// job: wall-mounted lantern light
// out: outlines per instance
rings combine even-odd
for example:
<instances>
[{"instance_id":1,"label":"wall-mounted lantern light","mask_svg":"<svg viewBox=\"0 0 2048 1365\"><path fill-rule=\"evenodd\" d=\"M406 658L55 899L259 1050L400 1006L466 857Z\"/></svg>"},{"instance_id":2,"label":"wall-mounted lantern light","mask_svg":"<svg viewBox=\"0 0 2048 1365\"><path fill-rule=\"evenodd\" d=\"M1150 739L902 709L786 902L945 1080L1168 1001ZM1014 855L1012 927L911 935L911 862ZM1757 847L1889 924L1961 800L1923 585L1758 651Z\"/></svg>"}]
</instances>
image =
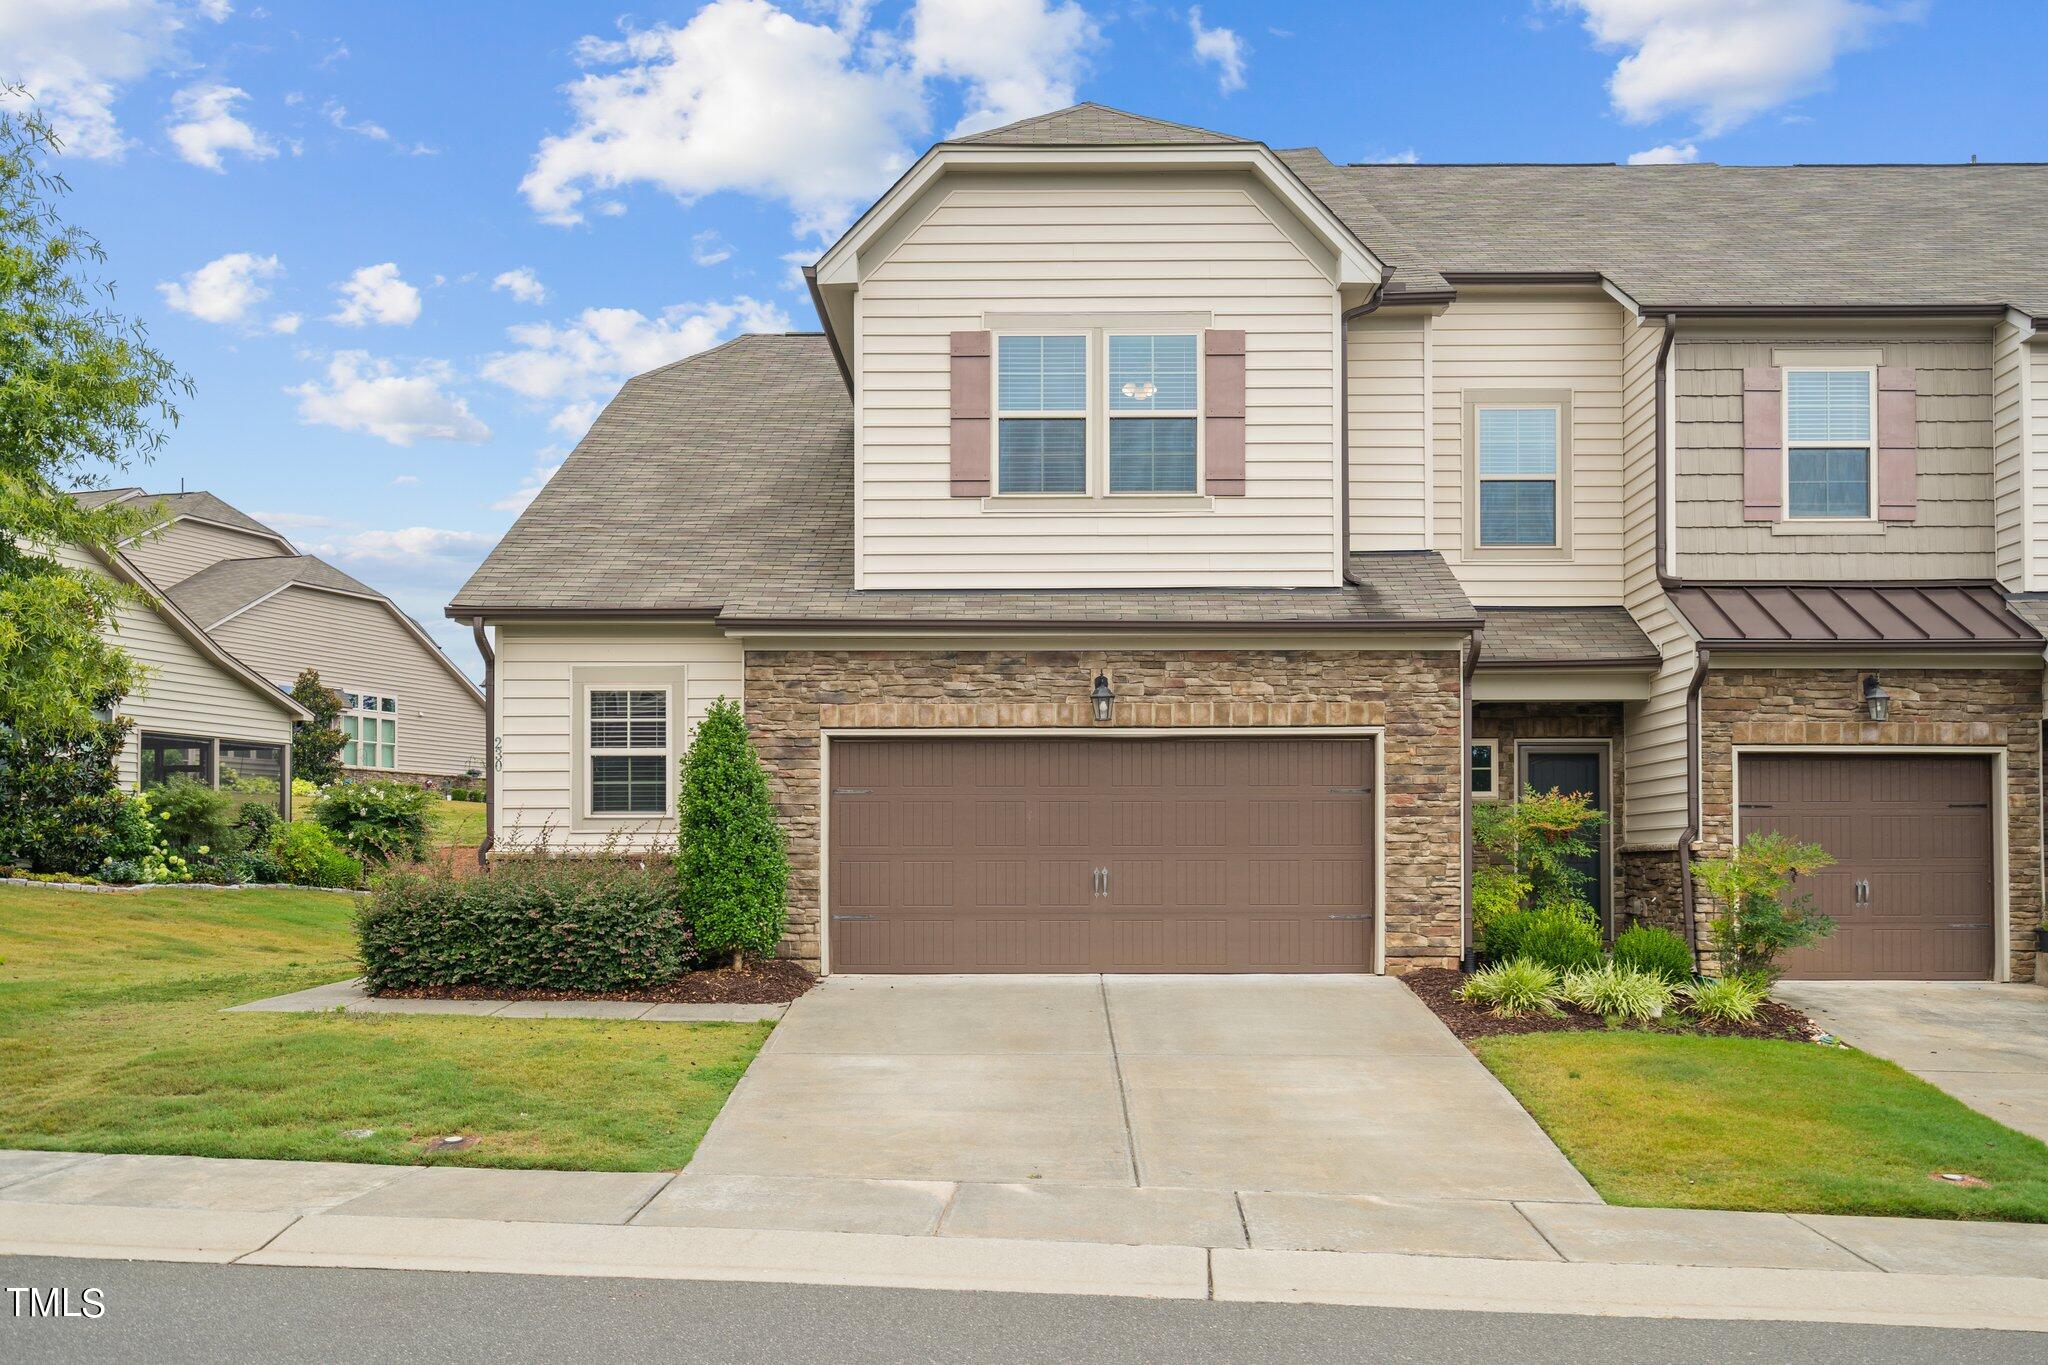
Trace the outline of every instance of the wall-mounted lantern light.
<instances>
[{"instance_id":1,"label":"wall-mounted lantern light","mask_svg":"<svg viewBox=\"0 0 2048 1365\"><path fill-rule=\"evenodd\" d=\"M1865 677L1863 687L1863 701L1866 712L1871 721L1881 723L1887 720L1893 699L1884 689L1878 676L1871 673Z\"/></svg>"},{"instance_id":2,"label":"wall-mounted lantern light","mask_svg":"<svg viewBox=\"0 0 2048 1365\"><path fill-rule=\"evenodd\" d=\"M1112 710L1115 698L1105 674L1099 672L1094 681L1090 697L1094 720L1099 723L1107 723L1112 717Z\"/></svg>"}]
</instances>

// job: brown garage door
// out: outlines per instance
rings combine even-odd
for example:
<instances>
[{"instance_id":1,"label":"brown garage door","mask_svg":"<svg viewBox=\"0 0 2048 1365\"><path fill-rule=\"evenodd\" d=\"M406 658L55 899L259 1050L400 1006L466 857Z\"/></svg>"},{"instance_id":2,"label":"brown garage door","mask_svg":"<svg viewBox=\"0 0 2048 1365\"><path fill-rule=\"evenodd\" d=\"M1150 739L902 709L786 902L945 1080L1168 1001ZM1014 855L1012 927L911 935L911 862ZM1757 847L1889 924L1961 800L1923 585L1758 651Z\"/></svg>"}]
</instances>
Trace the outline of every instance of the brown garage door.
<instances>
[{"instance_id":1,"label":"brown garage door","mask_svg":"<svg viewBox=\"0 0 2048 1365\"><path fill-rule=\"evenodd\" d=\"M1373 750L1366 739L923 737L834 740L830 752L829 848L830 961L834 971L887 972L1327 972L1371 970L1373 935Z\"/></svg>"},{"instance_id":2,"label":"brown garage door","mask_svg":"<svg viewBox=\"0 0 2048 1365\"><path fill-rule=\"evenodd\" d=\"M1836 860L1835 865L1804 881L1818 907L1836 921L1831 936L1787 957L1788 976L1811 979L1986 979L1994 968L1993 811L1990 762L1987 758L1923 756L1749 756L1740 759L1741 828L1745 834L1770 830L1823 846Z\"/></svg>"}]
</instances>

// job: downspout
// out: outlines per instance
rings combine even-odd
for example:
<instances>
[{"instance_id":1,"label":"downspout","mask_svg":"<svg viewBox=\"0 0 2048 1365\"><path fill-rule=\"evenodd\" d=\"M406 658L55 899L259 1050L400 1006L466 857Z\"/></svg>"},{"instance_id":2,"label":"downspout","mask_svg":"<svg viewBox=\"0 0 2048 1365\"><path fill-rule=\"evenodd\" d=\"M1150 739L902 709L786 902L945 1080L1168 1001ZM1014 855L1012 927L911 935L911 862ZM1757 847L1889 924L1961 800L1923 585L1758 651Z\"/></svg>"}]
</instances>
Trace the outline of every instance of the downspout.
<instances>
[{"instance_id":1,"label":"downspout","mask_svg":"<svg viewBox=\"0 0 2048 1365\"><path fill-rule=\"evenodd\" d=\"M1361 305L1341 313L1337 357L1338 382L1337 391L1340 423L1338 497L1341 578L1344 586L1358 586L1350 570L1350 521L1349 488L1351 468L1348 403L1348 350L1350 321L1376 311L1384 301L1385 286L1383 281Z\"/></svg>"},{"instance_id":2,"label":"downspout","mask_svg":"<svg viewBox=\"0 0 2048 1365\"><path fill-rule=\"evenodd\" d=\"M1474 725L1472 685L1480 657L1483 640L1483 626L1475 629L1470 636L1461 684L1461 730L1460 769L1463 775L1461 813L1464 880L1461 914L1462 969L1468 972L1476 967L1476 948L1473 941L1472 911L1476 858L1472 822L1473 795L1471 779L1471 747Z\"/></svg>"},{"instance_id":3,"label":"downspout","mask_svg":"<svg viewBox=\"0 0 2048 1365\"><path fill-rule=\"evenodd\" d=\"M1701 801L1702 718L1700 697L1710 668L1711 651L1703 645L1697 648L1695 669L1688 685L1686 697L1687 795L1687 824L1678 844L1685 937L1692 950L1696 975L1703 964L1697 933L1694 884L1692 873L1692 852L1702 822Z\"/></svg>"},{"instance_id":4,"label":"downspout","mask_svg":"<svg viewBox=\"0 0 2048 1365\"><path fill-rule=\"evenodd\" d=\"M495 655L490 644L484 618L478 616L471 618L473 638L484 665L485 735L486 746L484 772L486 816L484 837L477 851L477 862L480 869L488 868L488 855L494 844L496 783L495 688Z\"/></svg>"}]
</instances>

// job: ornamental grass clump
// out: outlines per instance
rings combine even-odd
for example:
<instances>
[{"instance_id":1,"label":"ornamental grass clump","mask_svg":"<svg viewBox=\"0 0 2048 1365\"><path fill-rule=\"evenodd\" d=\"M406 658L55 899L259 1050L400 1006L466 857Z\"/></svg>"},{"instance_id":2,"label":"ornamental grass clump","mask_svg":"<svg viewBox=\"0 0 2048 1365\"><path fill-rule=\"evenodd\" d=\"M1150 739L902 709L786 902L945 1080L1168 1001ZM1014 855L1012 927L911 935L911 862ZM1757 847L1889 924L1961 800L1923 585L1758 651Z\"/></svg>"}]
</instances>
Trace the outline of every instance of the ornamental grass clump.
<instances>
[{"instance_id":1,"label":"ornamental grass clump","mask_svg":"<svg viewBox=\"0 0 2048 1365\"><path fill-rule=\"evenodd\" d=\"M1756 1019L1768 993L1768 982L1756 976L1730 976L1697 984L1687 992L1690 1011L1701 1019L1715 1023L1748 1024Z\"/></svg>"},{"instance_id":2,"label":"ornamental grass clump","mask_svg":"<svg viewBox=\"0 0 2048 1365\"><path fill-rule=\"evenodd\" d=\"M1553 1016L1559 1013L1555 1000L1560 984L1559 972L1544 964L1523 957L1485 967L1473 973L1460 988L1459 995L1467 1004L1486 1009L1498 1017L1511 1018L1534 1012Z\"/></svg>"},{"instance_id":3,"label":"ornamental grass clump","mask_svg":"<svg viewBox=\"0 0 2048 1365\"><path fill-rule=\"evenodd\" d=\"M1611 962L1565 974L1560 984L1559 994L1566 1002L1600 1016L1611 1023L1644 1023L1660 1018L1673 1001L1675 988L1660 975L1617 963Z\"/></svg>"}]
</instances>

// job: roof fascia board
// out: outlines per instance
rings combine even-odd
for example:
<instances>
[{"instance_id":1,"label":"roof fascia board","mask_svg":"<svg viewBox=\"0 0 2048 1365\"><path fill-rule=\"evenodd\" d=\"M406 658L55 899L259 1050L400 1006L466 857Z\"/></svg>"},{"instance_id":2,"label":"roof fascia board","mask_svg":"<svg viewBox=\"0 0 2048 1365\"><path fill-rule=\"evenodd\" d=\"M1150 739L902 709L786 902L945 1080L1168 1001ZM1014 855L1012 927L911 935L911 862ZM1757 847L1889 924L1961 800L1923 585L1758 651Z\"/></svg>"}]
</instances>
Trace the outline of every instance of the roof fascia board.
<instances>
[{"instance_id":1,"label":"roof fascia board","mask_svg":"<svg viewBox=\"0 0 2048 1365\"><path fill-rule=\"evenodd\" d=\"M1656 671L1654 667L1607 666L1533 667L1485 662L1483 657L1470 683L1470 696L1475 703L1546 701L1641 701L1650 698ZM1485 727L1481 724L1475 732L1484 737Z\"/></svg>"},{"instance_id":2,"label":"roof fascia board","mask_svg":"<svg viewBox=\"0 0 2048 1365\"><path fill-rule=\"evenodd\" d=\"M87 546L88 551L119 578L144 592L151 608L168 622L178 634L215 664L239 679L296 721L310 721L314 718L307 709L223 648L151 583L149 579L117 550L110 555L93 546Z\"/></svg>"},{"instance_id":3,"label":"roof fascia board","mask_svg":"<svg viewBox=\"0 0 2048 1365\"><path fill-rule=\"evenodd\" d=\"M2003 318L2009 310L2004 304L1907 304L1885 305L1872 304L1840 305L1803 304L1799 305L1643 305L1644 311L1658 315L1685 318L1782 318L1795 320L1810 319L1959 319Z\"/></svg>"},{"instance_id":4,"label":"roof fascia board","mask_svg":"<svg viewBox=\"0 0 2048 1365\"><path fill-rule=\"evenodd\" d=\"M637 608L486 606L457 603L444 607L444 615L450 619L469 622L482 617L488 625L501 621L557 622L570 623L617 621L643 621L651 623L686 623L709 624L717 620L717 608Z\"/></svg>"},{"instance_id":5,"label":"roof fascia board","mask_svg":"<svg viewBox=\"0 0 2048 1365\"><path fill-rule=\"evenodd\" d=\"M1867 671L1892 666L1925 669L1947 666L1963 667L2040 668L2044 663L2041 648L2028 648L2025 641L1995 642L1973 647L1952 642L1931 642L1921 645L1892 643L1873 647L1866 641L1858 645L1826 646L1804 641L1769 647L1751 642L1708 642L1715 670L1740 667L1835 669L1853 668Z\"/></svg>"},{"instance_id":6,"label":"roof fascia board","mask_svg":"<svg viewBox=\"0 0 2048 1365\"><path fill-rule=\"evenodd\" d=\"M1265 182L1338 258L1338 284L1376 286L1386 274L1383 262L1263 143L1189 146L1010 148L940 144L929 151L826 252L815 268L820 287L858 285L860 252L886 225L916 201L947 169L1069 171L1194 169L1246 169Z\"/></svg>"},{"instance_id":7,"label":"roof fascia board","mask_svg":"<svg viewBox=\"0 0 2048 1365\"><path fill-rule=\"evenodd\" d=\"M1461 638L1480 627L1479 618L1389 622L1331 621L1104 621L1100 620L1032 621L996 618L835 620L828 618L752 618L722 615L717 622L731 635L794 633L856 637L881 633L890 634L946 632L999 633L1013 637L1055 632L1096 631L1150 636L1165 632L1238 635L1250 632L1314 634L1348 633L1363 636L1451 634Z\"/></svg>"}]
</instances>

